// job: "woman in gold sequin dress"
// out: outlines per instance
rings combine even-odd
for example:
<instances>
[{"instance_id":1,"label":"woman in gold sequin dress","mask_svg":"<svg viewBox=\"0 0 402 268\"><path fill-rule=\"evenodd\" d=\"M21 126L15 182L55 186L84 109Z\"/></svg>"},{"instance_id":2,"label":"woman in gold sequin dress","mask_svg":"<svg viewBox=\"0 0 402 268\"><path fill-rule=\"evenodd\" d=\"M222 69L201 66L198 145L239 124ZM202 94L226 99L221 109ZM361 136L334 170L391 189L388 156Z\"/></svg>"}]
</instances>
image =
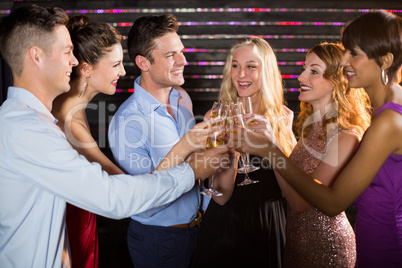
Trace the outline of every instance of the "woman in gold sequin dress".
<instances>
[{"instance_id":1,"label":"woman in gold sequin dress","mask_svg":"<svg viewBox=\"0 0 402 268\"><path fill-rule=\"evenodd\" d=\"M352 91L347 85L346 78L340 65L344 50L340 45L329 43L322 43L310 49L306 56L305 69L298 78L300 85L300 93L301 109L296 126L300 138L290 157L291 161L307 173L320 180L324 185L331 185L336 176L352 156L363 134L370 122L368 95L361 89ZM285 267L354 267L356 259L355 237L354 232L344 212L334 217L327 216L312 206L300 196L282 179L278 181L284 193L289 205L287 220L287 244L285 250Z\"/></svg>"},{"instance_id":2,"label":"woman in gold sequin dress","mask_svg":"<svg viewBox=\"0 0 402 268\"><path fill-rule=\"evenodd\" d=\"M319 180L326 185L331 185L336 177L352 156L357 147L362 135L370 123L368 95L361 89L350 89L347 85L346 78L340 65L344 50L340 45L332 43L322 43L310 49L306 56L305 69L298 78L300 85L300 93L299 97L301 110L296 124L299 140L290 156L291 161L306 173ZM355 234L344 212L334 217L327 216L312 206L288 185L279 174L275 174L288 203L288 212L287 216L285 258L284 263L285 267L309 268L314 267L354 267L356 258Z\"/></svg>"}]
</instances>

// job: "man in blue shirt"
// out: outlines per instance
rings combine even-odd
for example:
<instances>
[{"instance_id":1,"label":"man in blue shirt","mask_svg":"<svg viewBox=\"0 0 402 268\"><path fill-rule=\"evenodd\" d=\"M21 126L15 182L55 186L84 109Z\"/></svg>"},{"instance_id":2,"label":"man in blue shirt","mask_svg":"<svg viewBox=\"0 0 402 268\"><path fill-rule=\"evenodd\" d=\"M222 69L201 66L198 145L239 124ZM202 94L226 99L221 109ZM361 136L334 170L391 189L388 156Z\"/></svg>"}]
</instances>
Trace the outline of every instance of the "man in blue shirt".
<instances>
[{"instance_id":1,"label":"man in blue shirt","mask_svg":"<svg viewBox=\"0 0 402 268\"><path fill-rule=\"evenodd\" d=\"M175 145L195 124L190 96L180 87L184 82L183 71L186 63L186 59L183 53L184 47L177 32L178 26L174 14L155 16L147 16L137 19L130 30L127 44L130 57L142 74L134 81L134 93L120 107L114 116L109 127L109 141L115 160L123 170L131 174L140 174L149 173L157 167L170 150L176 150ZM199 186L195 185L191 190L173 202L132 216L127 237L130 254L135 267L189 267L195 250L197 229L196 222L201 200ZM181 156L187 157L186 153L180 150ZM183 149L190 151L191 144ZM205 148L206 140L200 145ZM183 173L182 178L187 175Z\"/></svg>"},{"instance_id":2,"label":"man in blue shirt","mask_svg":"<svg viewBox=\"0 0 402 268\"><path fill-rule=\"evenodd\" d=\"M0 267L70 267L68 245L65 229L65 214L66 202L97 214L112 218L122 218L170 203L193 188L195 180L210 176L218 167L205 160L225 152L224 148L212 152L206 151L204 155L172 168L148 174L134 176L128 175L109 176L98 163L91 163L73 149L60 129L51 113L53 100L62 93L69 91L70 74L78 62L72 53L73 47L66 25L68 21L68 15L60 8L45 8L33 5L19 8L10 13L0 24L0 50L12 71L14 86L9 88L7 99L0 108ZM202 161L207 165L200 165Z\"/></svg>"}]
</instances>

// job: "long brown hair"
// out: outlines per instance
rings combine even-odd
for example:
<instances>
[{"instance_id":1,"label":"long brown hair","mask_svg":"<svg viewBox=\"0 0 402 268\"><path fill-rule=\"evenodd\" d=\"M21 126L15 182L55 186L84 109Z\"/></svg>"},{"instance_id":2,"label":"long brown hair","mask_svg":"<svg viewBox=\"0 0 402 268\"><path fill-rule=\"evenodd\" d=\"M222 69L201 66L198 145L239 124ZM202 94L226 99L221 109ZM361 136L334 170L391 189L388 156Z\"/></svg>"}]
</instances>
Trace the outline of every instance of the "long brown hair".
<instances>
[{"instance_id":1,"label":"long brown hair","mask_svg":"<svg viewBox=\"0 0 402 268\"><path fill-rule=\"evenodd\" d=\"M333 43L324 42L315 46L308 51L307 56L312 53L316 54L326 65L326 69L323 75L324 79L328 80L333 85L332 96L332 103L337 105L331 106L336 109L336 113L328 112L324 115L323 127L324 131L330 123L336 123L340 127L344 129L352 129L357 131L361 136L370 124L370 110L371 108L369 98L363 88L349 88L346 77L340 64L344 53L344 49L342 45ZM313 109L311 104L304 102L300 102L300 112L296 123L296 127L299 138L303 136L307 136L311 129L312 124L304 124L313 113Z\"/></svg>"}]
</instances>

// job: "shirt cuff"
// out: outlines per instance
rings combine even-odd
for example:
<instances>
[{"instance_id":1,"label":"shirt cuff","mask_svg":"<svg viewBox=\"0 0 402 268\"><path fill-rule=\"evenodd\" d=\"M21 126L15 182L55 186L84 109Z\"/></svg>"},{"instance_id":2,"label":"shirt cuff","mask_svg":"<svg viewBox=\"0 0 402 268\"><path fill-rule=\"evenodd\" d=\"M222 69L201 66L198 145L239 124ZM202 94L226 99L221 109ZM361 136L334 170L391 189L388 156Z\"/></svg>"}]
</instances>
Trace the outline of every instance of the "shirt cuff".
<instances>
[{"instance_id":1,"label":"shirt cuff","mask_svg":"<svg viewBox=\"0 0 402 268\"><path fill-rule=\"evenodd\" d=\"M189 164L185 162L181 164L170 169L175 173L171 175L175 178L175 179L179 188L183 188L185 193L186 192L190 191L194 186L195 182L195 174L193 170Z\"/></svg>"}]
</instances>

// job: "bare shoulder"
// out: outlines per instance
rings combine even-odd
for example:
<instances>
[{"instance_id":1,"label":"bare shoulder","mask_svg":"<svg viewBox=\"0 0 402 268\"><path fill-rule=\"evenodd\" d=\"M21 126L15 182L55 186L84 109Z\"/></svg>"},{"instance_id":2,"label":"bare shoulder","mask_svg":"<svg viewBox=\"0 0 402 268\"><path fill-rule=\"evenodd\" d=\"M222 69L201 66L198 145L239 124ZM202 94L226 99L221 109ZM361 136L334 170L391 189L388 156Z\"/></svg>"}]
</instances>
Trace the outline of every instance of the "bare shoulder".
<instances>
[{"instance_id":1,"label":"bare shoulder","mask_svg":"<svg viewBox=\"0 0 402 268\"><path fill-rule=\"evenodd\" d=\"M354 147L358 144L361 139L360 135L357 132L353 131L341 131L333 138L332 138L328 144L328 147L334 147L334 145L337 149L338 145L340 147Z\"/></svg>"},{"instance_id":2,"label":"bare shoulder","mask_svg":"<svg viewBox=\"0 0 402 268\"><path fill-rule=\"evenodd\" d=\"M385 109L375 116L372 121L371 125L369 129L373 132L377 132L379 133L384 132L382 133L386 135L397 134L402 134L402 114L398 113L398 112L391 109Z\"/></svg>"},{"instance_id":3,"label":"bare shoulder","mask_svg":"<svg viewBox=\"0 0 402 268\"><path fill-rule=\"evenodd\" d=\"M357 133L353 131L343 131L338 134L338 138L339 142L343 144L343 143L347 145L357 144L361 140L361 136Z\"/></svg>"},{"instance_id":4,"label":"bare shoulder","mask_svg":"<svg viewBox=\"0 0 402 268\"><path fill-rule=\"evenodd\" d=\"M327 146L326 155L323 162L324 162L338 169L342 168L344 165L350 158L354 153L359 145L360 137L358 134L352 131L342 131L334 138L329 142Z\"/></svg>"},{"instance_id":5,"label":"bare shoulder","mask_svg":"<svg viewBox=\"0 0 402 268\"><path fill-rule=\"evenodd\" d=\"M371 132L374 134L378 135L378 139L380 143L382 142L391 144L395 148L393 153L398 154L402 154L402 139L400 138L402 135L402 114L394 110L390 109L385 109L375 116L370 127L367 132Z\"/></svg>"},{"instance_id":6,"label":"bare shoulder","mask_svg":"<svg viewBox=\"0 0 402 268\"><path fill-rule=\"evenodd\" d=\"M90 131L87 127L80 123L73 120L70 125L71 133L66 133L66 135L70 143L75 142L82 144L90 144L94 143L95 146L97 144L96 143ZM68 134L72 135L73 136L68 136Z\"/></svg>"},{"instance_id":7,"label":"bare shoulder","mask_svg":"<svg viewBox=\"0 0 402 268\"><path fill-rule=\"evenodd\" d=\"M366 131L363 139L359 148L359 152L360 152L364 155L376 155L377 158L382 157L384 161L391 154L402 154L402 139L400 138L402 135L402 115L395 111L388 109L386 109L377 114L372 120L370 127Z\"/></svg>"}]
</instances>

